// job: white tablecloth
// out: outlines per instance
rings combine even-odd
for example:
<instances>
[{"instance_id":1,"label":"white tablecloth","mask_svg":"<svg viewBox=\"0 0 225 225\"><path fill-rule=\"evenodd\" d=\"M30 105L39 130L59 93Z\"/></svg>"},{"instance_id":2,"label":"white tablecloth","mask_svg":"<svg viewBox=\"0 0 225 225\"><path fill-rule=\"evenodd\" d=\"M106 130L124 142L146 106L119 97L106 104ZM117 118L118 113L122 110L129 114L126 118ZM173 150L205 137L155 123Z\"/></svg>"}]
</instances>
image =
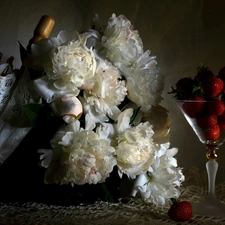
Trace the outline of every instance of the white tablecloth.
<instances>
[{"instance_id":1,"label":"white tablecloth","mask_svg":"<svg viewBox=\"0 0 225 225\"><path fill-rule=\"evenodd\" d=\"M3 225L70 225L76 224L83 225L128 225L140 225L183 224L196 224L225 225L225 217L200 216L194 215L191 221L181 223L170 220L167 214L168 209L170 205L169 203L164 206L156 206L139 199L137 200L133 200L127 203L119 203L97 202L93 204L85 206L74 206L66 207L33 203L26 203L22 204L16 203L7 204L5 203L0 203L0 224ZM202 201L207 193L207 177L205 172L199 172L199 170L195 168L190 169L185 171L186 180L181 189L181 200L188 200L192 202ZM217 198L223 202L225 199L225 182L216 185L216 192Z\"/></svg>"}]
</instances>

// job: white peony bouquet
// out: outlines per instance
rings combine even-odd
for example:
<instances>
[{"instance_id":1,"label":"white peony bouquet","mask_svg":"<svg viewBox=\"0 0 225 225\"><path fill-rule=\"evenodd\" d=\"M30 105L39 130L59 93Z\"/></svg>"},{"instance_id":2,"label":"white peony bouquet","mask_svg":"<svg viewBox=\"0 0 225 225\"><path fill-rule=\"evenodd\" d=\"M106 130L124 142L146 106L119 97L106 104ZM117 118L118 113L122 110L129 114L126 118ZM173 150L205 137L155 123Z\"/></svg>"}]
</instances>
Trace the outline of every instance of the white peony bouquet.
<instances>
[{"instance_id":1,"label":"white peony bouquet","mask_svg":"<svg viewBox=\"0 0 225 225\"><path fill-rule=\"evenodd\" d=\"M117 16L113 13L106 26L102 26L96 14L93 20L93 27L82 33L75 31L60 31L57 37L52 37L41 40L31 46L31 51L35 67L42 68L44 72L43 76L34 81L34 88L43 101L50 106L53 113L58 117L62 118L63 123L51 140L51 149L39 149L41 156L41 165L46 168L45 183L50 184L54 183L61 184L95 184L104 182L116 166L120 177L126 176L135 180L131 195L135 196L138 192L143 197L156 204L165 204L166 200L172 197L178 197L180 193L178 189L184 179L181 168L177 167L177 162L174 156L177 152L176 148L169 149L169 131L170 121L167 110L159 104L162 99L161 95L164 87L164 76L160 74L155 56L151 56L149 50L144 51L143 44L138 32L134 30L130 21L123 15Z\"/></svg>"}]
</instances>

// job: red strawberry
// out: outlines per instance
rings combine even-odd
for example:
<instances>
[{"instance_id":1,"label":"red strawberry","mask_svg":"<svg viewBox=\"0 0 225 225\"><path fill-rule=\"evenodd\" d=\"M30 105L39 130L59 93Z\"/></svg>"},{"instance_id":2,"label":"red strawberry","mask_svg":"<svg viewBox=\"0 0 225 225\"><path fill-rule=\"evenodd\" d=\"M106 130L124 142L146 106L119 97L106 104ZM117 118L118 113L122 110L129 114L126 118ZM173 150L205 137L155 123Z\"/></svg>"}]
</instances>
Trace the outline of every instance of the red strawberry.
<instances>
[{"instance_id":1,"label":"red strawberry","mask_svg":"<svg viewBox=\"0 0 225 225\"><path fill-rule=\"evenodd\" d=\"M192 217L193 212L192 211L192 205L187 201L183 201L179 202L175 199L173 198L171 199L173 203L169 209L168 211L168 215L170 218L171 219L175 221L189 221Z\"/></svg>"},{"instance_id":2,"label":"red strawberry","mask_svg":"<svg viewBox=\"0 0 225 225\"><path fill-rule=\"evenodd\" d=\"M217 116L214 114L205 114L207 115L203 115L199 117L196 119L198 124L200 128L205 129L212 128L216 126L217 124Z\"/></svg>"},{"instance_id":3,"label":"red strawberry","mask_svg":"<svg viewBox=\"0 0 225 225\"><path fill-rule=\"evenodd\" d=\"M225 83L225 67L224 67L222 68L221 68L218 74L218 77L224 81Z\"/></svg>"},{"instance_id":4,"label":"red strawberry","mask_svg":"<svg viewBox=\"0 0 225 225\"><path fill-rule=\"evenodd\" d=\"M204 111L206 102L205 103L205 99L201 97L193 96L191 96L189 101L185 102L183 105L183 109L184 111L189 117L194 118L198 115L202 113Z\"/></svg>"},{"instance_id":5,"label":"red strawberry","mask_svg":"<svg viewBox=\"0 0 225 225\"><path fill-rule=\"evenodd\" d=\"M225 67L224 67L222 68L221 68L218 74L218 76L224 83L225 85ZM222 92L225 96L225 87Z\"/></svg>"},{"instance_id":6,"label":"red strawberry","mask_svg":"<svg viewBox=\"0 0 225 225\"><path fill-rule=\"evenodd\" d=\"M215 141L219 139L220 135L220 129L219 125L216 125L215 127L208 129L205 131L204 132L205 138L208 140Z\"/></svg>"},{"instance_id":7,"label":"red strawberry","mask_svg":"<svg viewBox=\"0 0 225 225\"><path fill-rule=\"evenodd\" d=\"M214 100L209 102L207 105L208 110L212 113L218 116L222 114L225 110L225 105L223 101L220 99L218 98Z\"/></svg>"},{"instance_id":8,"label":"red strawberry","mask_svg":"<svg viewBox=\"0 0 225 225\"><path fill-rule=\"evenodd\" d=\"M211 70L209 70L209 68L202 65L201 65L197 67L197 73L195 77L194 78L194 79L197 83L200 82L204 81L208 76L213 76L213 74Z\"/></svg>"},{"instance_id":9,"label":"red strawberry","mask_svg":"<svg viewBox=\"0 0 225 225\"><path fill-rule=\"evenodd\" d=\"M210 76L206 77L204 81L203 81L201 85L203 93L204 93L206 97L211 98L213 98L219 95L222 91L224 87L224 83L219 77L215 76Z\"/></svg>"},{"instance_id":10,"label":"red strawberry","mask_svg":"<svg viewBox=\"0 0 225 225\"><path fill-rule=\"evenodd\" d=\"M193 79L189 77L186 77L181 79L176 83L176 91L178 99L182 99L184 100L188 99L191 94L193 90L193 84L194 86Z\"/></svg>"},{"instance_id":11,"label":"red strawberry","mask_svg":"<svg viewBox=\"0 0 225 225\"><path fill-rule=\"evenodd\" d=\"M176 84L176 86L174 89L172 86L172 91L170 92L167 93L169 94L175 94L176 99L183 100L184 100L188 99L192 92L194 87L194 82L192 78L188 77L184 77L184 78L179 79Z\"/></svg>"},{"instance_id":12,"label":"red strawberry","mask_svg":"<svg viewBox=\"0 0 225 225\"><path fill-rule=\"evenodd\" d=\"M225 111L222 115L218 116L218 124L221 130L225 130Z\"/></svg>"}]
</instances>

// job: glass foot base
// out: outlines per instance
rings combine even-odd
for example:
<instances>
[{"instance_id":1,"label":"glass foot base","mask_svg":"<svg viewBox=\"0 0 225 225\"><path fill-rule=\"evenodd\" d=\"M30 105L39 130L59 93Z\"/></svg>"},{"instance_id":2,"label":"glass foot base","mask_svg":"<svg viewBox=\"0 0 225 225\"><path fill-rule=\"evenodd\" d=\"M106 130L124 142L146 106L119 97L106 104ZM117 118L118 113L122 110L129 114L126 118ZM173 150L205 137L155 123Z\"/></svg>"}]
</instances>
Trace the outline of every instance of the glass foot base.
<instances>
[{"instance_id":1,"label":"glass foot base","mask_svg":"<svg viewBox=\"0 0 225 225\"><path fill-rule=\"evenodd\" d=\"M216 217L220 216L224 217L225 215L225 204L224 204L220 201L216 199L212 199L210 198L198 203L193 203L192 205L193 211L193 215L195 215L216 216Z\"/></svg>"}]
</instances>

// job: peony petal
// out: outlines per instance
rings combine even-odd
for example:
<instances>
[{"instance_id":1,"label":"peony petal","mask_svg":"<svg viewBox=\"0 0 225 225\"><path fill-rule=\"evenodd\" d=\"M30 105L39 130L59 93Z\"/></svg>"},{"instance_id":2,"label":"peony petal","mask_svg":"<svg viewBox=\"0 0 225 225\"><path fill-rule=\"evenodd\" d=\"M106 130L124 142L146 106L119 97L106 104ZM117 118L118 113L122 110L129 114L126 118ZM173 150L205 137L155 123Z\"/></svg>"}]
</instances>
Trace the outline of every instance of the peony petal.
<instances>
[{"instance_id":1,"label":"peony petal","mask_svg":"<svg viewBox=\"0 0 225 225\"><path fill-rule=\"evenodd\" d=\"M146 192L146 188L148 180L148 178L146 174L144 173L141 174L136 178L132 188L131 195L131 196L135 197L138 191L141 187L141 189L142 192Z\"/></svg>"},{"instance_id":2,"label":"peony petal","mask_svg":"<svg viewBox=\"0 0 225 225\"><path fill-rule=\"evenodd\" d=\"M119 133L124 132L130 125L129 126L131 116L133 115L133 110L134 109L130 108L125 110L119 115L117 124L118 130Z\"/></svg>"},{"instance_id":3,"label":"peony petal","mask_svg":"<svg viewBox=\"0 0 225 225\"><path fill-rule=\"evenodd\" d=\"M58 89L54 86L54 82L53 80L49 80L47 76L45 76L41 78L34 81L34 89L42 98L46 100L47 103L51 103L52 102L63 95L69 92L66 90L63 91Z\"/></svg>"}]
</instances>

